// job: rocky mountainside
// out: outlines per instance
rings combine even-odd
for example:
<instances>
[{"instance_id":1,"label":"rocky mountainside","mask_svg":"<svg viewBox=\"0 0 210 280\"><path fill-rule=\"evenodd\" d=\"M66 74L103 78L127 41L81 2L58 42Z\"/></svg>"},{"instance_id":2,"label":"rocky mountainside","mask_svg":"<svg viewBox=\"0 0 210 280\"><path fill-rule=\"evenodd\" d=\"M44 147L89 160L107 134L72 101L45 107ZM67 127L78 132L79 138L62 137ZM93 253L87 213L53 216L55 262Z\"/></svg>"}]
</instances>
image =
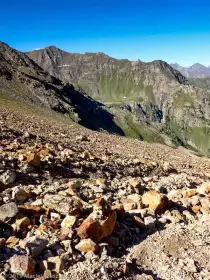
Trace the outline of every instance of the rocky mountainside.
<instances>
[{"instance_id":1,"label":"rocky mountainside","mask_svg":"<svg viewBox=\"0 0 210 280\"><path fill-rule=\"evenodd\" d=\"M209 155L210 143L209 133L210 115L210 91L190 84L182 74L163 61L154 61L150 63L145 63L140 61L118 60L101 53L72 54L61 50L53 46L40 50L31 52L26 54L45 70L52 74L63 81L72 83L77 89L86 93L106 105L107 110L115 116L115 122L124 131L125 135L152 142L153 141L173 145L182 145L195 150L204 155Z\"/></svg>"},{"instance_id":2,"label":"rocky mountainside","mask_svg":"<svg viewBox=\"0 0 210 280\"><path fill-rule=\"evenodd\" d=\"M96 280L100 279L151 280L167 280L182 279L207 280L210 275L210 242L209 238L210 222L210 161L187 153L179 149L175 149L159 144L150 144L123 137L91 131L75 124L65 118L58 120L47 119L44 115L4 108L0 105L0 257L0 276L2 280L13 279L27 279L40 280L51 279Z\"/></svg>"},{"instance_id":3,"label":"rocky mountainside","mask_svg":"<svg viewBox=\"0 0 210 280\"><path fill-rule=\"evenodd\" d=\"M184 67L179 65L180 64L175 63L174 64L170 64L173 68L179 71L183 75L188 78L203 78L210 77L210 66L208 67L205 66L201 64L197 63L192 65L193 66L188 67Z\"/></svg>"},{"instance_id":4,"label":"rocky mountainside","mask_svg":"<svg viewBox=\"0 0 210 280\"><path fill-rule=\"evenodd\" d=\"M42 50L34 51L26 54L44 69L54 76L59 78L63 81L72 83L79 87L94 98L106 103L133 101L140 101L143 99L150 101L161 103L164 97L156 94L158 92L162 94L179 83L184 84L186 80L179 72L175 70L165 62L161 61L156 61L149 63L145 63L140 61L118 60L111 57L103 53L71 54L52 46Z\"/></svg>"},{"instance_id":5,"label":"rocky mountainside","mask_svg":"<svg viewBox=\"0 0 210 280\"><path fill-rule=\"evenodd\" d=\"M127 137L90 130L72 121L73 115L78 114L81 124L97 129L103 128L112 132L123 133L119 126L129 120L131 126L145 127L146 133L152 128L155 135L175 119L180 121L173 132L178 134L183 120L191 127L196 127L200 118L204 123L208 118L208 93L194 86L185 85L185 78L179 73L163 62L155 62L144 69L138 79L144 76L144 70L151 75L143 77L150 83L150 88L155 99L146 99L146 91L142 91L143 100L116 103L112 100L106 106L92 99L83 93L84 89L77 83L73 85L67 84L49 74L25 55L1 43L0 48L0 147L0 280L25 279L41 280L50 279L96 280L100 279L121 280L167 280L182 279L207 280L210 275L210 241L209 237L210 223L210 160L192 154L182 147L176 149L160 144L152 144ZM123 71L122 76L127 79L128 73ZM188 118L196 113L196 118ZM116 74L121 78L121 71ZM138 90L134 95L138 98ZM198 138L203 135L199 131ZM133 77L131 72L129 80ZM164 88L165 79L167 83Z\"/></svg>"},{"instance_id":6,"label":"rocky mountainside","mask_svg":"<svg viewBox=\"0 0 210 280\"><path fill-rule=\"evenodd\" d=\"M114 123L112 114L105 110L101 104L93 100L93 99L77 90L70 84L65 84L60 80L52 76L46 72L25 54L11 48L7 44L0 42L0 98L1 102L8 99L13 100L17 100L21 105L21 102L27 103L32 106L45 109L48 108L57 112L64 114L83 125L92 129L103 129L113 133L124 134L122 130Z\"/></svg>"}]
</instances>

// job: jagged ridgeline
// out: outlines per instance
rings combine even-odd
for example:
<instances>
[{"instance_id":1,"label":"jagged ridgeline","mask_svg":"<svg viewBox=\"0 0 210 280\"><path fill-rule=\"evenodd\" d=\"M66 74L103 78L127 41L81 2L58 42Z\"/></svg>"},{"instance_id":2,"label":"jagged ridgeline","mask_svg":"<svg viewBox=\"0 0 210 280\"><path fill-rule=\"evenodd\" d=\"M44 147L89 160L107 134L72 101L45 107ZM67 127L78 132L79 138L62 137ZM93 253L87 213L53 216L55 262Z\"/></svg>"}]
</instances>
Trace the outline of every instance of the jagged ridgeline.
<instances>
[{"instance_id":1,"label":"jagged ridgeline","mask_svg":"<svg viewBox=\"0 0 210 280\"><path fill-rule=\"evenodd\" d=\"M116 125L122 129L125 135L152 142L158 142L173 145L181 145L195 150L204 155L209 155L210 149L209 125L210 123L210 91L197 85L191 85L182 74L163 61L154 61L150 63L144 63L140 61L118 60L101 53L72 54L61 50L55 47L49 47L44 49L27 53L27 55L46 71L65 82L73 84L77 90L84 92L106 105L105 109L113 115Z\"/></svg>"}]
</instances>

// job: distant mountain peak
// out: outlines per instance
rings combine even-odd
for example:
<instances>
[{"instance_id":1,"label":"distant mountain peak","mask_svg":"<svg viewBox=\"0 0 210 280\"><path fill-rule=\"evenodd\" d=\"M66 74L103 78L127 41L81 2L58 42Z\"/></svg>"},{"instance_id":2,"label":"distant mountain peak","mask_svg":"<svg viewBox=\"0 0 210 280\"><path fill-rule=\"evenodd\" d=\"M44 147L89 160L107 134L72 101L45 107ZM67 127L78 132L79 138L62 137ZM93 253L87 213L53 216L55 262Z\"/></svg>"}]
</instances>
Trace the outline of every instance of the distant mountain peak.
<instances>
[{"instance_id":1,"label":"distant mountain peak","mask_svg":"<svg viewBox=\"0 0 210 280\"><path fill-rule=\"evenodd\" d=\"M199 63L196 63L194 64L188 68L194 69L198 69L196 70L203 69L207 69L207 67Z\"/></svg>"},{"instance_id":2,"label":"distant mountain peak","mask_svg":"<svg viewBox=\"0 0 210 280\"><path fill-rule=\"evenodd\" d=\"M191 66L187 67L184 67L180 65L177 63L172 63L171 66L182 73L182 74L188 78L203 78L210 77L210 67L207 67L199 63L195 63Z\"/></svg>"},{"instance_id":3,"label":"distant mountain peak","mask_svg":"<svg viewBox=\"0 0 210 280\"><path fill-rule=\"evenodd\" d=\"M206 67L200 63L195 63L190 67L195 66L195 67L199 66Z\"/></svg>"}]
</instances>

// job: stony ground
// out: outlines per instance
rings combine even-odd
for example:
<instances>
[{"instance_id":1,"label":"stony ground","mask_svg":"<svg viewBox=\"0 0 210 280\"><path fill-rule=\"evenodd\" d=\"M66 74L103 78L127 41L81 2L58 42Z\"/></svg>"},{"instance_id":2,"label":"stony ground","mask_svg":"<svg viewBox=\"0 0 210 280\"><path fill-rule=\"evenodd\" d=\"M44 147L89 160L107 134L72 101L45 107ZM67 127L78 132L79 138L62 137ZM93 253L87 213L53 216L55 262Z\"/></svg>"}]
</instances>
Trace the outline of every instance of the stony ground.
<instances>
[{"instance_id":1,"label":"stony ground","mask_svg":"<svg viewBox=\"0 0 210 280\"><path fill-rule=\"evenodd\" d=\"M0 109L0 260L1 279L27 278L40 279L148 279L186 280L191 279L210 279L210 161L189 154L180 149L173 149L157 144L150 144L113 135L108 135L87 130L60 118L54 121L45 116L20 113L7 109Z\"/></svg>"}]
</instances>

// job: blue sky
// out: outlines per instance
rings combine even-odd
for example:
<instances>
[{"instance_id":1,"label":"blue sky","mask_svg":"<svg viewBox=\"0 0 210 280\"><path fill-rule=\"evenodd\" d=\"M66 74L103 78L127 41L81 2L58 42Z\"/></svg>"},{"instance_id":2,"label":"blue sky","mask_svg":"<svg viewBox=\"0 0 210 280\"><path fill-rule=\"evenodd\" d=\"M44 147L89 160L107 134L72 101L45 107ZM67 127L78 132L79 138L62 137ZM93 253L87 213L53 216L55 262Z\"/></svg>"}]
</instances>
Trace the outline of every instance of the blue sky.
<instances>
[{"instance_id":1,"label":"blue sky","mask_svg":"<svg viewBox=\"0 0 210 280\"><path fill-rule=\"evenodd\" d=\"M195 62L199 62L210 66L210 1L204 0L123 0L90 0L86 1L82 0L61 0L57 1L53 0L26 0L7 0L0 3L0 40L22 51L26 51L53 45L71 52L104 52L117 58L127 58L133 60L151 61L155 59L161 59L170 62L177 62L185 66L191 65Z\"/></svg>"}]
</instances>

